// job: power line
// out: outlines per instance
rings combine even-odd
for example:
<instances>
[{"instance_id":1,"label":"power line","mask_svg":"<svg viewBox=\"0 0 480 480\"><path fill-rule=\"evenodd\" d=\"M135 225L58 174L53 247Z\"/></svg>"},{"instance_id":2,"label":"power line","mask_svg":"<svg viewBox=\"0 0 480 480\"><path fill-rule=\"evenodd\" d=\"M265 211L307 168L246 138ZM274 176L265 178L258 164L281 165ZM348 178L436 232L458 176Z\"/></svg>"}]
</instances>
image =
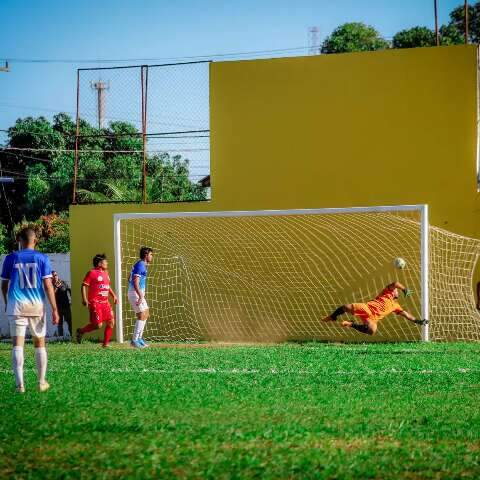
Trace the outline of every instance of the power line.
<instances>
[{"instance_id":1,"label":"power line","mask_svg":"<svg viewBox=\"0 0 480 480\"><path fill-rule=\"evenodd\" d=\"M74 153L76 149L67 149L45 148L16 147L15 147L7 147L3 150L23 151L44 152ZM78 149L79 154L90 153L124 153L139 154L143 153L143 150L100 150ZM193 148L189 149L167 149L169 150L162 149L148 150L149 153L158 153L179 152L209 151L209 148ZM43 161L49 161L48 159Z\"/></svg>"},{"instance_id":2,"label":"power line","mask_svg":"<svg viewBox=\"0 0 480 480\"><path fill-rule=\"evenodd\" d=\"M210 130L204 130L193 130L170 132L155 132L146 134L147 137L152 137L171 138L177 139L192 138L209 138L209 135L196 135L198 134L207 133L209 134ZM55 134L59 134L65 137L75 137L75 133L70 134L63 132L59 132L55 130L51 133L33 132L28 131L24 132L12 132L8 129L0 129L0 132L11 133L16 136L27 135L47 136L51 136ZM105 137L109 138L122 137L141 137L143 133L139 132L133 133L113 133L101 134L79 135L79 138L86 138Z\"/></svg>"},{"instance_id":3,"label":"power line","mask_svg":"<svg viewBox=\"0 0 480 480\"><path fill-rule=\"evenodd\" d=\"M235 52L211 54L207 55L186 56L174 57L152 58L134 58L112 59L44 59L22 58L9 58L8 60L12 63L62 63L66 64L79 63L99 64L112 63L141 62L152 62L175 61L201 59L222 58L235 56L256 55L275 53L283 53L303 50L307 51L309 47L307 46L302 46L300 47L282 48L276 49L249 51Z\"/></svg>"}]
</instances>

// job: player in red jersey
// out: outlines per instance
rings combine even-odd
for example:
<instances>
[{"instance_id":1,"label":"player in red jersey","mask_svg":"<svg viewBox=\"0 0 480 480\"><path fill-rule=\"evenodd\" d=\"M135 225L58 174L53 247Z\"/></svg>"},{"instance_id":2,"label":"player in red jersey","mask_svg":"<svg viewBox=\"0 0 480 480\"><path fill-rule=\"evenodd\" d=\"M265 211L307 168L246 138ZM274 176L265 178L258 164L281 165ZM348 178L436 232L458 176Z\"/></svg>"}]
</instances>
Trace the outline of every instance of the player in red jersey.
<instances>
[{"instance_id":1,"label":"player in red jersey","mask_svg":"<svg viewBox=\"0 0 480 480\"><path fill-rule=\"evenodd\" d=\"M93 259L93 264L94 268L87 273L82 285L82 304L88 307L90 314L90 322L82 328L77 329L76 334L77 343L80 343L84 334L101 328L104 322L106 322L104 336L103 347L108 347L113 332L114 320L114 315L108 299L109 295L111 295L115 304L117 303L117 296L110 286L110 278L107 270L108 264L105 254L97 254Z\"/></svg>"}]
</instances>

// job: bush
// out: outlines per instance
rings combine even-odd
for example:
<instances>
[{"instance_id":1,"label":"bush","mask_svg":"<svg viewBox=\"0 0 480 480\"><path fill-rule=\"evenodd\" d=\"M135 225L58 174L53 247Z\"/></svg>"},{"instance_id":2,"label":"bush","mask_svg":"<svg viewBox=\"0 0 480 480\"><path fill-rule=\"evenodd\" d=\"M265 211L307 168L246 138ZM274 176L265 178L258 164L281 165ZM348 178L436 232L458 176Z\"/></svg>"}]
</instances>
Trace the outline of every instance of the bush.
<instances>
[{"instance_id":1,"label":"bush","mask_svg":"<svg viewBox=\"0 0 480 480\"><path fill-rule=\"evenodd\" d=\"M23 227L29 227L35 230L38 240L38 250L45 253L68 253L70 249L69 234L69 221L67 212L59 214L54 213L42 216L38 219L32 222L25 220L15 225L13 232L15 236Z\"/></svg>"}]
</instances>

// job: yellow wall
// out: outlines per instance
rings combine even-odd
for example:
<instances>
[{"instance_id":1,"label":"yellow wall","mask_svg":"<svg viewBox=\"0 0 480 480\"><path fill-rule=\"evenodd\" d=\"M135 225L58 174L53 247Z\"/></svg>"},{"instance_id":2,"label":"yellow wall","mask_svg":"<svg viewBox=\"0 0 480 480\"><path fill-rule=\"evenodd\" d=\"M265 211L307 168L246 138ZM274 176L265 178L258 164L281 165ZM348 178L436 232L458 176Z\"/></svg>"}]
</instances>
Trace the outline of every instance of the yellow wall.
<instances>
[{"instance_id":1,"label":"yellow wall","mask_svg":"<svg viewBox=\"0 0 480 480\"><path fill-rule=\"evenodd\" d=\"M113 213L210 210L280 209L429 203L431 223L461 234L480 238L480 204L476 181L477 115L477 50L475 45L348 54L217 63L211 64L211 162L212 202L153 205L100 205L71 207L71 263L73 288L76 292L95 252L105 251L113 260ZM79 297L75 295L73 309L75 327L87 320L87 314L81 307Z\"/></svg>"}]
</instances>

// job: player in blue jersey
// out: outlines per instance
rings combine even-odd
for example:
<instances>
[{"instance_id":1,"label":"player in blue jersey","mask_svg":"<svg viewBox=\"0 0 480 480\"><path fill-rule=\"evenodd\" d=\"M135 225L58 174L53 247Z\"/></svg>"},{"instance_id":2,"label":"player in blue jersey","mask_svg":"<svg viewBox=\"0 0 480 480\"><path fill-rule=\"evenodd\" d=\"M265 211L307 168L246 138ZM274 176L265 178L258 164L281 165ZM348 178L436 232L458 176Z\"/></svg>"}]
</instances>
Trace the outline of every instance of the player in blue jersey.
<instances>
[{"instance_id":1,"label":"player in blue jersey","mask_svg":"<svg viewBox=\"0 0 480 480\"><path fill-rule=\"evenodd\" d=\"M153 250L148 247L141 247L139 255L140 259L134 265L131 271L129 279L128 294L129 302L137 318L131 342L131 345L136 348L143 348L148 346L143 339L143 333L146 322L149 316L149 308L145 299L146 281L148 265L152 262L153 256Z\"/></svg>"},{"instance_id":2,"label":"player in blue jersey","mask_svg":"<svg viewBox=\"0 0 480 480\"><path fill-rule=\"evenodd\" d=\"M24 346L26 327L28 326L32 335L35 348L35 360L38 377L38 389L43 392L50 388L45 378L47 367L47 355L45 345L46 328L45 297L47 297L52 309L52 320L54 325L58 324L59 316L56 305L49 258L44 254L35 250L36 240L35 230L29 228L24 228L19 233L17 238L22 250L7 255L4 261L1 276L2 282L1 287L6 306L13 346L12 357L12 365L16 382L17 393L24 393L25 389L23 376L24 356Z\"/></svg>"}]
</instances>

